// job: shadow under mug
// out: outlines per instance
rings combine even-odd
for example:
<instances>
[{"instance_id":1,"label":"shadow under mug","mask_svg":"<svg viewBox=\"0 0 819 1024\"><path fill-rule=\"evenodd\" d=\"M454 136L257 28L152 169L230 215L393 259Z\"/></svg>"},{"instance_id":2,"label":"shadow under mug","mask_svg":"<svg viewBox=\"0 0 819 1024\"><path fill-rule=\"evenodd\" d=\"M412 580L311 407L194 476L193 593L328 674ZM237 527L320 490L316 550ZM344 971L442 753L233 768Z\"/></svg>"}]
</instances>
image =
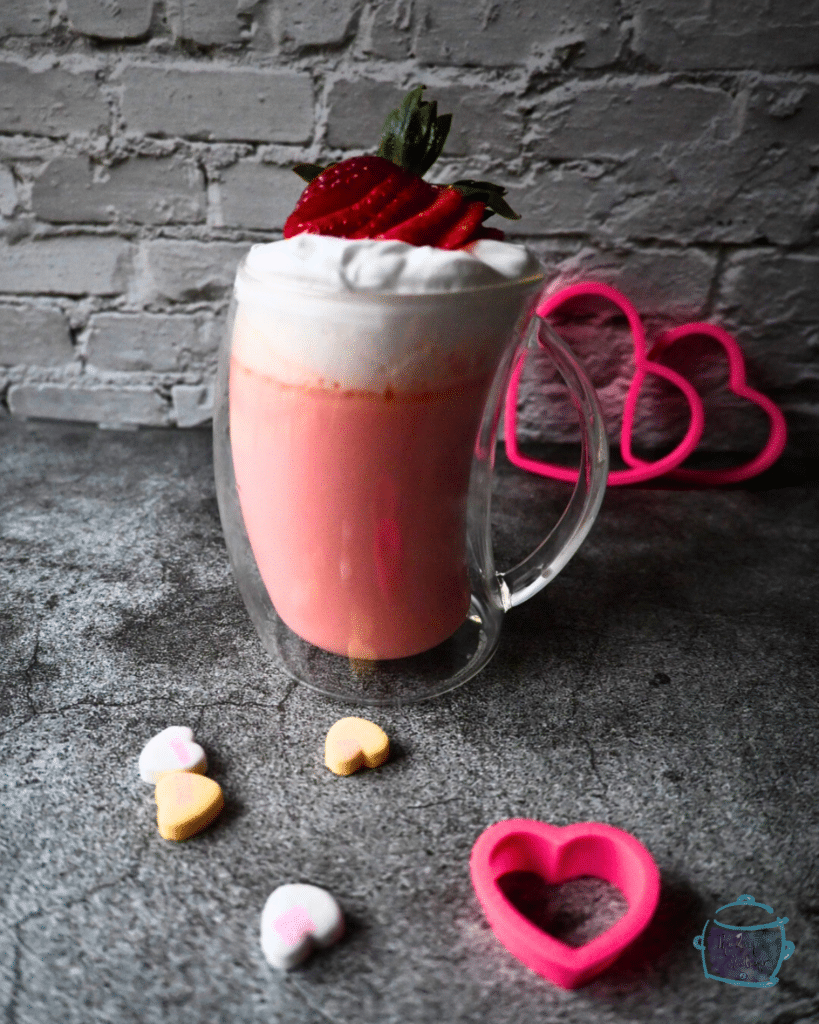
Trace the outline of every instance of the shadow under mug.
<instances>
[{"instance_id":1,"label":"shadow under mug","mask_svg":"<svg viewBox=\"0 0 819 1024\"><path fill-rule=\"evenodd\" d=\"M213 423L216 490L224 535L235 580L265 650L287 675L326 696L357 704L382 705L407 703L448 693L479 673L497 650L504 613L539 592L569 561L592 527L604 496L608 470L608 448L601 407L587 376L555 331L533 312L544 276L457 292L417 295L358 293L325 296L271 295L259 280L250 280L242 265L219 358ZM580 423L581 473L561 518L537 548L506 573L495 570L490 525L492 481L498 425L513 368L531 350L546 350L569 390ZM361 338L364 363L383 335L421 339L432 363L462 366L457 385L409 390L324 387L280 379L275 372L275 350L288 331L309 362L312 340L330 324L348 336L340 359L357 361L356 345ZM296 364L283 360L283 377Z\"/></svg>"}]
</instances>

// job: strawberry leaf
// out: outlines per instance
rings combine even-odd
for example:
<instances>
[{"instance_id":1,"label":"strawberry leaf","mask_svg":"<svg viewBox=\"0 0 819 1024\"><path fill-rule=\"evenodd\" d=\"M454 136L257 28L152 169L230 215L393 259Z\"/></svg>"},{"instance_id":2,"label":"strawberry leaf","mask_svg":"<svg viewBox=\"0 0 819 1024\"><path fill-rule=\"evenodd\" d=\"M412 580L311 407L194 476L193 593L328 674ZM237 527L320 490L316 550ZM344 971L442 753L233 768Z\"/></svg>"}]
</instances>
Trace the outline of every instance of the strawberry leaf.
<instances>
[{"instance_id":1,"label":"strawberry leaf","mask_svg":"<svg viewBox=\"0 0 819 1024\"><path fill-rule=\"evenodd\" d=\"M314 164L305 163L296 165L291 169L304 180L309 183L313 181L316 177L329 167L335 165L331 164L324 167Z\"/></svg>"},{"instance_id":2,"label":"strawberry leaf","mask_svg":"<svg viewBox=\"0 0 819 1024\"><path fill-rule=\"evenodd\" d=\"M421 176L436 162L443 148L451 126L452 114L438 116L436 101L428 102L421 99L425 86L419 86L406 95L400 106L390 112L385 121L377 155L390 160L402 168Z\"/></svg>"},{"instance_id":3,"label":"strawberry leaf","mask_svg":"<svg viewBox=\"0 0 819 1024\"><path fill-rule=\"evenodd\" d=\"M467 200L479 200L485 203L486 207L494 213L511 220L521 220L521 215L515 213L502 197L506 194L507 188L485 181L479 181L472 179L460 179L449 186L458 190Z\"/></svg>"}]
</instances>

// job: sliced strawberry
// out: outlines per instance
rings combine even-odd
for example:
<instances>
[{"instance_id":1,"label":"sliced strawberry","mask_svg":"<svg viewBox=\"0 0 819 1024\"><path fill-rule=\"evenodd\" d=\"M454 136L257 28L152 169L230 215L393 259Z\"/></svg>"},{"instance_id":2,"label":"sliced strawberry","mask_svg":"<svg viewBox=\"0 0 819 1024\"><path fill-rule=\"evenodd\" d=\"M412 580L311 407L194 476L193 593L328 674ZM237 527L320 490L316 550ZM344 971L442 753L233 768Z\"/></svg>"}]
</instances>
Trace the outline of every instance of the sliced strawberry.
<instances>
[{"instance_id":1,"label":"sliced strawberry","mask_svg":"<svg viewBox=\"0 0 819 1024\"><path fill-rule=\"evenodd\" d=\"M369 224L349 236L355 238L377 237L380 233L398 225L432 204L437 197L438 191L435 187L415 177L373 219Z\"/></svg>"},{"instance_id":2,"label":"sliced strawberry","mask_svg":"<svg viewBox=\"0 0 819 1024\"><path fill-rule=\"evenodd\" d=\"M381 239L399 240L416 245L437 245L437 238L446 232L455 222L464 204L463 197L456 190L449 188L442 188L432 204L396 226L376 236Z\"/></svg>"},{"instance_id":3,"label":"sliced strawberry","mask_svg":"<svg viewBox=\"0 0 819 1024\"><path fill-rule=\"evenodd\" d=\"M473 234L481 223L485 208L485 204L480 201L467 202L466 207L455 224L436 242L437 246L443 249L453 250L459 248L472 239Z\"/></svg>"},{"instance_id":4,"label":"sliced strawberry","mask_svg":"<svg viewBox=\"0 0 819 1024\"><path fill-rule=\"evenodd\" d=\"M410 174L385 158L374 156L364 156L351 158L326 168L305 189L285 224L283 233L285 238L310 229L313 221L348 208L362 200L376 187L390 181L397 183L403 182Z\"/></svg>"},{"instance_id":5,"label":"sliced strawberry","mask_svg":"<svg viewBox=\"0 0 819 1024\"><path fill-rule=\"evenodd\" d=\"M357 202L322 216L310 218L301 229L311 233L349 238L371 236L370 225L373 220L378 218L381 212L392 203L396 187L396 178L390 177L375 187Z\"/></svg>"},{"instance_id":6,"label":"sliced strawberry","mask_svg":"<svg viewBox=\"0 0 819 1024\"><path fill-rule=\"evenodd\" d=\"M383 129L378 155L354 157L323 168L316 164L300 163L293 168L308 184L283 228L285 239L302 232L351 238L377 238L454 249L480 238L504 239L503 232L480 223L494 212L508 219L520 219L504 200L506 188L487 181L465 178L444 186L426 183L422 177L440 155L450 128L451 115L437 115L437 103L422 100L423 85L407 93L400 107L390 112Z\"/></svg>"}]
</instances>

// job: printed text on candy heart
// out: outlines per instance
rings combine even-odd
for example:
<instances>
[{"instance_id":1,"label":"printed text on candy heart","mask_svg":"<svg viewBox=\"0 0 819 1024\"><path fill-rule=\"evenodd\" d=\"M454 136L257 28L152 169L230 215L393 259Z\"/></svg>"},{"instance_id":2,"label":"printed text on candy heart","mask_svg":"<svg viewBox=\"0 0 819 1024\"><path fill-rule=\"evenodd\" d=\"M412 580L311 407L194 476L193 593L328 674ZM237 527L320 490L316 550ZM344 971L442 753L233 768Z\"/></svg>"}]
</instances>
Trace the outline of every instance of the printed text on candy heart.
<instances>
[{"instance_id":1,"label":"printed text on candy heart","mask_svg":"<svg viewBox=\"0 0 819 1024\"><path fill-rule=\"evenodd\" d=\"M173 752L176 756L180 764L184 763L189 759L189 755L186 744L178 737L171 740L170 745Z\"/></svg>"},{"instance_id":2,"label":"printed text on candy heart","mask_svg":"<svg viewBox=\"0 0 819 1024\"><path fill-rule=\"evenodd\" d=\"M190 804L194 798L193 782L190 778L188 773L179 773L179 777L174 779L173 792L173 798L176 805L180 807L184 807Z\"/></svg>"},{"instance_id":3,"label":"printed text on candy heart","mask_svg":"<svg viewBox=\"0 0 819 1024\"><path fill-rule=\"evenodd\" d=\"M303 936L315 930L315 925L306 909L302 906L294 906L273 921L273 928L289 946L296 946Z\"/></svg>"}]
</instances>

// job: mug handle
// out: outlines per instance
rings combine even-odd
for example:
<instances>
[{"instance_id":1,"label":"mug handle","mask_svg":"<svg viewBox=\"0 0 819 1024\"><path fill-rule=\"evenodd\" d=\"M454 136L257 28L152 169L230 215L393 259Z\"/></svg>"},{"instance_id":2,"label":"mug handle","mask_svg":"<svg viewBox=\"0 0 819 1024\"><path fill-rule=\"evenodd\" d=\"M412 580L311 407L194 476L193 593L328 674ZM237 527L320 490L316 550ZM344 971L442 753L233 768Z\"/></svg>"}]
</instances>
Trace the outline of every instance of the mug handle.
<instances>
[{"instance_id":1,"label":"mug handle","mask_svg":"<svg viewBox=\"0 0 819 1024\"><path fill-rule=\"evenodd\" d=\"M589 532L597 516L605 493L609 464L609 450L603 414L597 395L585 372L551 325L534 313L522 339L499 368L490 396L476 447L476 463L484 469L476 483L481 493L480 522L470 530L470 543L481 548L479 562L483 567L494 597L505 611L524 602L539 592L565 567ZM543 541L522 561L506 572L495 572L491 541L490 511L492 475L498 424L513 370L529 350L548 352L568 390L579 419L581 448L581 468L570 499L560 519Z\"/></svg>"}]
</instances>

